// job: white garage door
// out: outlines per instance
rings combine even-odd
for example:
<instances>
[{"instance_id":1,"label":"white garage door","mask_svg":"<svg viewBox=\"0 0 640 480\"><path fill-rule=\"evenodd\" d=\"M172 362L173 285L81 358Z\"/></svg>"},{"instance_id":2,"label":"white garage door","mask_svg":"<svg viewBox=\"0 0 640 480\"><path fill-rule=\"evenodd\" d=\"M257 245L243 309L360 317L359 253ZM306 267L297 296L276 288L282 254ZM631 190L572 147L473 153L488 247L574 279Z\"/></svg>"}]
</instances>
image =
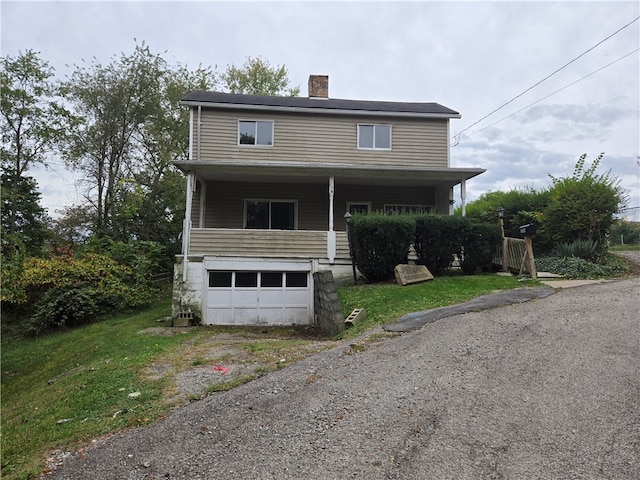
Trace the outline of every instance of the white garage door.
<instances>
[{"instance_id":1,"label":"white garage door","mask_svg":"<svg viewBox=\"0 0 640 480\"><path fill-rule=\"evenodd\" d=\"M308 325L313 323L312 305L313 297L309 271L261 270L208 270L207 300L205 324L227 325L253 325L257 324L270 325Z\"/></svg>"}]
</instances>

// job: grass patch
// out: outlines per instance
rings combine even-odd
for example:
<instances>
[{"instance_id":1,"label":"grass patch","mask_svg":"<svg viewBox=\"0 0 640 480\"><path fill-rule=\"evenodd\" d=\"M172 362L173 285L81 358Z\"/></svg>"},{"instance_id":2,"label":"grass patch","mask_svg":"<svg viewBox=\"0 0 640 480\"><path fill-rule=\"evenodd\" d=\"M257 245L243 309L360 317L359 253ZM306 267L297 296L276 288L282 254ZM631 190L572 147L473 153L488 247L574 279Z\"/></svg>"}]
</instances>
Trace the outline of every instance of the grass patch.
<instances>
[{"instance_id":1,"label":"grass patch","mask_svg":"<svg viewBox=\"0 0 640 480\"><path fill-rule=\"evenodd\" d=\"M255 365L254 371L211 386L204 394L231 389L271 371L281 368L336 344L312 329L288 327L201 327L188 329L188 333L169 335L141 333L145 329L159 326L157 319L168 317L170 310L170 294L155 307L143 312L119 316L79 328L32 338L2 337L2 479L19 480L37 477L43 471L45 454L52 449L74 450L96 437L134 426L150 424L168 413L176 393L172 377L176 372L217 363ZM402 287L392 284L341 286L339 292L346 315L356 308L367 308L367 318L344 333L342 337L351 338L374 326L395 321L401 314L462 302L489 292L538 283L533 282L519 283L516 278L488 275L440 277L424 284ZM169 373L150 378L144 373L160 363ZM239 349L214 355L212 349L230 344ZM385 334L372 334L370 341L382 340ZM358 345L350 348L356 353L362 348ZM202 394L193 394L192 401L201 398Z\"/></svg>"},{"instance_id":2,"label":"grass patch","mask_svg":"<svg viewBox=\"0 0 640 480\"><path fill-rule=\"evenodd\" d=\"M9 479L33 478L42 472L44 453L53 448L71 448L94 437L127 427L147 424L166 414L169 408L163 401L162 396L165 380L150 381L138 374L139 370L150 363L152 359L169 353L184 341L185 335L163 337L138 333L141 329L157 326L156 320L166 316L170 310L170 298L153 308L136 314L120 315L109 320L68 331L32 338L12 338L2 342L2 478ZM135 392L141 392L138 397L128 395Z\"/></svg>"},{"instance_id":3,"label":"grass patch","mask_svg":"<svg viewBox=\"0 0 640 480\"><path fill-rule=\"evenodd\" d=\"M532 285L538 286L539 282L531 281L524 283L515 278L492 275L456 276L441 276L431 281L415 285L401 286L396 284L348 285L342 285L338 287L338 294L342 304L345 317L356 308L366 308L367 317L339 335L340 338L352 338L375 326L392 323L405 314L464 302L481 295L497 291Z\"/></svg>"},{"instance_id":4,"label":"grass patch","mask_svg":"<svg viewBox=\"0 0 640 480\"><path fill-rule=\"evenodd\" d=\"M618 245L609 247L610 252L611 251L639 251L640 249L640 244L628 244L626 245Z\"/></svg>"}]
</instances>

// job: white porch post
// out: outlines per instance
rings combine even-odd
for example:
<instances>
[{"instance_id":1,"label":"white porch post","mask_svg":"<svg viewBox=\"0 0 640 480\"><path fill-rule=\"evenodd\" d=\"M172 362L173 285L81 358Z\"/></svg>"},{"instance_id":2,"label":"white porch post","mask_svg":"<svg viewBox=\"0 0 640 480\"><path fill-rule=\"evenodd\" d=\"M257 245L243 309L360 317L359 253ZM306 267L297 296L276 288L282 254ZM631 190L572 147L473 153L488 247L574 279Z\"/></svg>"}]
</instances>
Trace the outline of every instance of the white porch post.
<instances>
[{"instance_id":1,"label":"white porch post","mask_svg":"<svg viewBox=\"0 0 640 480\"><path fill-rule=\"evenodd\" d=\"M334 203L335 181L334 176L329 176L329 229L327 233L327 255L329 262L333 264L335 260L336 252L336 233L334 230Z\"/></svg>"},{"instance_id":2,"label":"white porch post","mask_svg":"<svg viewBox=\"0 0 640 480\"><path fill-rule=\"evenodd\" d=\"M192 203L193 197L193 191L195 187L195 176L194 172L190 171L187 176L186 202L185 217L183 224L182 252L183 258L183 266L182 279L184 283L187 278L188 258L188 254L190 242L191 218Z\"/></svg>"},{"instance_id":3,"label":"white porch post","mask_svg":"<svg viewBox=\"0 0 640 480\"><path fill-rule=\"evenodd\" d=\"M462 178L460 185L461 203L461 207L462 217L466 216L466 180Z\"/></svg>"}]
</instances>

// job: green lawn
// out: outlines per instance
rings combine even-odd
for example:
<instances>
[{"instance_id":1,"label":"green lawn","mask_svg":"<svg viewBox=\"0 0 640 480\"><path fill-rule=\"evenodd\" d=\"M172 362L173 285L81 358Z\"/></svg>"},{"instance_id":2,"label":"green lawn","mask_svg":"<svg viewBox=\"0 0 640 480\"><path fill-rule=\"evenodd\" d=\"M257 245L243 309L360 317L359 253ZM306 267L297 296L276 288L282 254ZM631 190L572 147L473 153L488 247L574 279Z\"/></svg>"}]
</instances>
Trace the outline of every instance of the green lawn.
<instances>
[{"instance_id":1,"label":"green lawn","mask_svg":"<svg viewBox=\"0 0 640 480\"><path fill-rule=\"evenodd\" d=\"M69 331L32 338L2 339L2 478L11 479L32 478L40 473L45 452L53 447L68 448L96 436L131 426L146 424L167 413L169 407L162 402L163 381L147 381L137 372L155 357L167 354L186 339L184 335L165 337L139 334L140 330L157 325L156 319L169 316L171 300L167 298L155 307L140 313L119 316L106 321ZM139 397L128 395L140 391Z\"/></svg>"},{"instance_id":2,"label":"green lawn","mask_svg":"<svg viewBox=\"0 0 640 480\"><path fill-rule=\"evenodd\" d=\"M170 314L170 300L168 296L156 306L143 312L124 315L76 329L32 338L2 338L2 452L2 478L10 480L35 478L43 471L45 454L52 449L73 449L89 442L92 438L133 426L146 425L167 414L171 406L163 396L170 380L167 376L155 381L146 379L140 372L156 359L173 360L174 367L183 362L187 339L193 342L189 347L192 351L201 339L216 332L209 328L195 328L182 335L164 336L140 334L143 329L159 325L156 321ZM519 282L516 278L493 275L441 277L423 284L403 287L392 284L386 284L339 287L339 293L346 317L354 308L366 308L368 318L342 334L342 338L352 338L374 326L395 321L400 316L407 313L462 302L489 292L537 284L531 281ZM292 335L288 338L268 347L277 350L295 349L301 340ZM264 352L250 350L265 347L260 342L247 345L248 352L258 356Z\"/></svg>"},{"instance_id":3,"label":"green lawn","mask_svg":"<svg viewBox=\"0 0 640 480\"><path fill-rule=\"evenodd\" d=\"M342 333L341 338L350 338L362 333L372 327L392 322L405 314L453 304L461 303L484 294L496 291L528 286L540 286L538 282L530 280L522 282L515 277L506 277L495 275L487 275L461 276L452 275L439 277L431 281L419 284L404 286L399 286L394 283L369 285L349 286L339 287L338 292L342 304L345 317L356 308L365 308L367 313L366 319Z\"/></svg>"}]
</instances>

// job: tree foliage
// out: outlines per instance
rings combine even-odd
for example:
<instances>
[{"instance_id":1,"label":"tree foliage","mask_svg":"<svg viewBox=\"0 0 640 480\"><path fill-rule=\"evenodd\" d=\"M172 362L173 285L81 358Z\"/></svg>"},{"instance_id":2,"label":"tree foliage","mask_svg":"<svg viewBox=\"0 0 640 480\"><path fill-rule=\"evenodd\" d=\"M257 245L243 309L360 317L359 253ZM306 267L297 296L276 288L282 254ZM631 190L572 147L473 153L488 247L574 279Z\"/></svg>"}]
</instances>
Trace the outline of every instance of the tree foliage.
<instances>
[{"instance_id":1,"label":"tree foliage","mask_svg":"<svg viewBox=\"0 0 640 480\"><path fill-rule=\"evenodd\" d=\"M554 177L550 175L551 184L548 188L540 190L512 190L508 192L488 192L467 206L467 216L474 221L498 223L497 208L504 207L504 224L506 236L519 237L518 226L528 223L536 223L537 232L533 239L534 246L538 252L551 253L559 244L570 244L578 240L597 242L600 255L606 247L607 240L616 215L624 205L626 198L624 191L620 186L618 178L608 172L603 174L596 173L605 154L601 154L586 168L587 155L583 154L579 158L571 175L566 177Z\"/></svg>"},{"instance_id":2,"label":"tree foliage","mask_svg":"<svg viewBox=\"0 0 640 480\"><path fill-rule=\"evenodd\" d=\"M551 176L552 181L549 203L544 214L545 226L555 244L566 243L581 239L597 242L602 252L606 247L606 238L614 221L614 216L624 204L625 198L624 192L619 184L619 180L608 172L603 174L595 174L604 154L602 153L593 161L592 166L585 170L586 153L582 155L577 162L572 176L557 178Z\"/></svg>"},{"instance_id":3,"label":"tree foliage","mask_svg":"<svg viewBox=\"0 0 640 480\"><path fill-rule=\"evenodd\" d=\"M288 72L285 66L273 66L266 60L261 57L248 57L242 67L238 67L234 65L229 65L226 70L221 76L224 88L231 93L273 96L298 96L300 92L300 88L290 86L290 82L288 76Z\"/></svg>"},{"instance_id":4,"label":"tree foliage","mask_svg":"<svg viewBox=\"0 0 640 480\"><path fill-rule=\"evenodd\" d=\"M0 225L0 230L2 237L2 255L5 260L16 254L19 249L24 249L24 254L37 256L42 254L45 241L51 236L48 227L50 220L43 207L39 204L40 198L35 179L24 175L15 177L10 169L2 172L0 176L0 196L1 200Z\"/></svg>"},{"instance_id":5,"label":"tree foliage","mask_svg":"<svg viewBox=\"0 0 640 480\"><path fill-rule=\"evenodd\" d=\"M618 219L612 226L611 231L611 244L618 245L640 244L640 224Z\"/></svg>"},{"instance_id":6,"label":"tree foliage","mask_svg":"<svg viewBox=\"0 0 640 480\"><path fill-rule=\"evenodd\" d=\"M64 133L62 125L68 118L68 112L58 104L58 92L52 80L53 70L46 61L40 59L37 52L29 50L14 57L3 57L0 72L0 103L2 140L1 144L2 190L2 236L14 239L14 245L21 244L31 253L40 252L45 235L47 218L44 210L39 204L40 196L36 188L36 181L26 174L34 164L44 164L48 155ZM3 248L3 255L9 254L9 249Z\"/></svg>"},{"instance_id":7,"label":"tree foliage","mask_svg":"<svg viewBox=\"0 0 640 480\"><path fill-rule=\"evenodd\" d=\"M84 173L85 196L93 216L92 234L125 241L131 238L177 242L184 208L183 182L178 182L179 175L171 164L172 160L188 158L188 111L179 105L179 99L191 90L208 88L215 84L217 78L209 69L199 68L193 72L182 66L172 67L159 55L151 52L147 45L137 45L131 56L123 54L105 66L95 62L88 65L78 66L64 86L65 95L82 121L73 131L66 145L66 153L70 166Z\"/></svg>"}]
</instances>

